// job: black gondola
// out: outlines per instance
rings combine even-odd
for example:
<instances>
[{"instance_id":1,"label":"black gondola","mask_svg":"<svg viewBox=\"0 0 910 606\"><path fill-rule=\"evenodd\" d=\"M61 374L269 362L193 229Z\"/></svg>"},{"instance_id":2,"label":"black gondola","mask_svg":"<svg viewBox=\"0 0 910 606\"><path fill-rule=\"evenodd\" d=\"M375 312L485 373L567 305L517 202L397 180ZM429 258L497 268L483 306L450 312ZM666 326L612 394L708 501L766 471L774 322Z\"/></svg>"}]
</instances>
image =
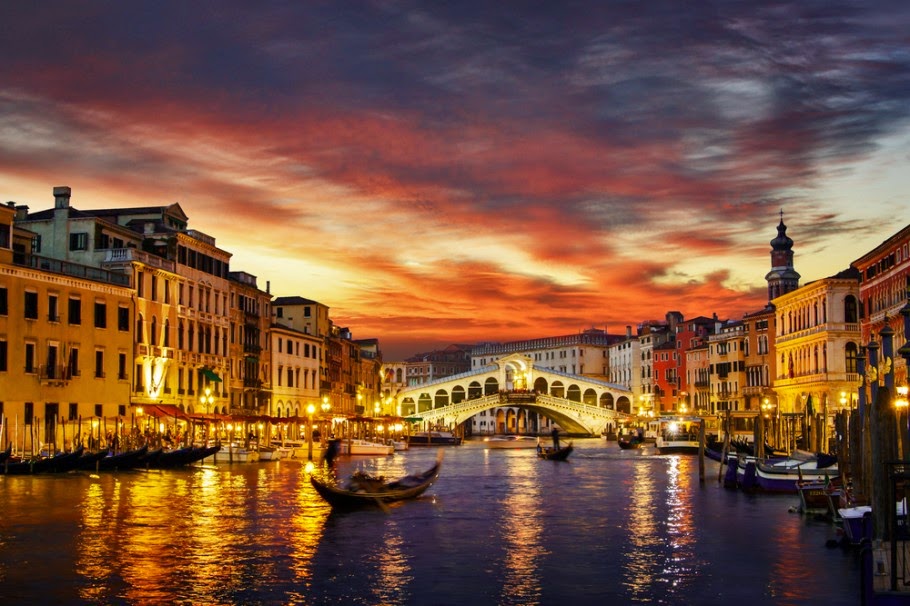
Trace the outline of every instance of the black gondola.
<instances>
[{"instance_id":1,"label":"black gondola","mask_svg":"<svg viewBox=\"0 0 910 606\"><path fill-rule=\"evenodd\" d=\"M637 449L643 446L645 441L642 437L635 435L628 437L624 437L620 436L617 441L620 448L623 449Z\"/></svg>"},{"instance_id":2,"label":"black gondola","mask_svg":"<svg viewBox=\"0 0 910 606\"><path fill-rule=\"evenodd\" d=\"M93 471L91 470L107 471L132 469L140 464L141 459L146 456L149 447L146 445L139 448L115 454L110 454L106 453L95 462L87 460L84 456L80 462L79 469Z\"/></svg>"},{"instance_id":3,"label":"black gondola","mask_svg":"<svg viewBox=\"0 0 910 606\"><path fill-rule=\"evenodd\" d=\"M152 460L148 460L147 467L155 469L167 469L185 466L202 460L214 454L221 449L221 444L207 447L197 446L189 446L167 451L162 451Z\"/></svg>"},{"instance_id":4,"label":"black gondola","mask_svg":"<svg viewBox=\"0 0 910 606\"><path fill-rule=\"evenodd\" d=\"M542 459L560 461L565 461L574 449L572 442L561 448L539 446L537 450L537 456Z\"/></svg>"},{"instance_id":5,"label":"black gondola","mask_svg":"<svg viewBox=\"0 0 910 606\"><path fill-rule=\"evenodd\" d=\"M15 475L21 475L43 473L63 473L75 469L85 449L80 445L75 451L58 453L52 456L16 461L8 459L0 463L0 474Z\"/></svg>"},{"instance_id":6,"label":"black gondola","mask_svg":"<svg viewBox=\"0 0 910 606\"><path fill-rule=\"evenodd\" d=\"M421 495L435 482L439 475L443 456L440 449L434 466L421 473L408 475L390 482L361 473L355 473L345 486L334 485L310 475L310 481L317 493L335 509L353 509L367 507L379 507L385 509L387 504L415 498Z\"/></svg>"}]
</instances>

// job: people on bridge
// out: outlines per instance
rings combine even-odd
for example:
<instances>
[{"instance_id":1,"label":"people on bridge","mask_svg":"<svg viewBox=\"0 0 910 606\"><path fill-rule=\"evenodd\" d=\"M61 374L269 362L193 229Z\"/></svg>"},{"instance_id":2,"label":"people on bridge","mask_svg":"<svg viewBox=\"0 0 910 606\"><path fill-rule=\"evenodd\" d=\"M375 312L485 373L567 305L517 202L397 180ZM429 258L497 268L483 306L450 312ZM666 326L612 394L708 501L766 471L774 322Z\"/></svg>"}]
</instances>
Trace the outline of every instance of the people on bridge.
<instances>
[{"instance_id":1,"label":"people on bridge","mask_svg":"<svg viewBox=\"0 0 910 606\"><path fill-rule=\"evenodd\" d=\"M559 449L559 431L557 427L553 427L551 433L553 444L553 449Z\"/></svg>"}]
</instances>

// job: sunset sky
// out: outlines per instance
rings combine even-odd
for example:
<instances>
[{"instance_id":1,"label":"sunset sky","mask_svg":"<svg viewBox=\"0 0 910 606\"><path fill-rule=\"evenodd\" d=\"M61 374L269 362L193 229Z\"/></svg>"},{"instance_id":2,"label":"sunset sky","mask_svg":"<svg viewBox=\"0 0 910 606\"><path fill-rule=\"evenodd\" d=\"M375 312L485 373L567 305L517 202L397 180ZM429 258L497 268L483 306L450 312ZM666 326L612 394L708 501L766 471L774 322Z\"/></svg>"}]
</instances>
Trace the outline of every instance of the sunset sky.
<instances>
[{"instance_id":1,"label":"sunset sky","mask_svg":"<svg viewBox=\"0 0 910 606\"><path fill-rule=\"evenodd\" d=\"M910 2L489 2L65 2L0 3L0 198L41 210L53 207L52 187L68 184L76 209L181 204L193 228L215 237L219 247L233 253L231 269L251 273L276 296L300 295L326 304L335 323L351 328L354 338L379 338L386 361L449 345L573 334L594 326L615 333L668 312L737 318L766 304L771 242L782 210L803 284L836 273L907 224L910 179Z\"/></svg>"}]
</instances>

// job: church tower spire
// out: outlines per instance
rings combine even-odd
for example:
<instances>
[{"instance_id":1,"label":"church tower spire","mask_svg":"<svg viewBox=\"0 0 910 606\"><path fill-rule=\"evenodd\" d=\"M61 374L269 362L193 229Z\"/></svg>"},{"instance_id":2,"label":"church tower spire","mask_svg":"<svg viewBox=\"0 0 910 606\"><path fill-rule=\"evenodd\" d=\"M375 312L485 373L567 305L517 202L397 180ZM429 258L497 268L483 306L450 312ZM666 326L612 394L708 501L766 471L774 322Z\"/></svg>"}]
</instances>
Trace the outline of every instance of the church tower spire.
<instances>
[{"instance_id":1,"label":"church tower spire","mask_svg":"<svg viewBox=\"0 0 910 606\"><path fill-rule=\"evenodd\" d=\"M768 295L769 301L777 297L797 289L799 285L800 274L795 271L793 264L793 240L786 235L786 226L783 221L783 211L780 210L780 222L777 228L777 236L770 243L772 248L771 253L771 271L767 273L765 278L768 284Z\"/></svg>"}]
</instances>

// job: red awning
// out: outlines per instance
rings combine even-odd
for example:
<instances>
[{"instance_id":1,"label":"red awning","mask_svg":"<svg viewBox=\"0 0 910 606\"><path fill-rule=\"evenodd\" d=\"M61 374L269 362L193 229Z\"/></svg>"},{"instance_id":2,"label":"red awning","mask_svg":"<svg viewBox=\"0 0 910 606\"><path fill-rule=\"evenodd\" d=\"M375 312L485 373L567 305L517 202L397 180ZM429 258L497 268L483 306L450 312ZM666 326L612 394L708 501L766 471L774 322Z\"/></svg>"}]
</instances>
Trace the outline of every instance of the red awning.
<instances>
[{"instance_id":1,"label":"red awning","mask_svg":"<svg viewBox=\"0 0 910 606\"><path fill-rule=\"evenodd\" d=\"M189 418L187 414L178 407L174 405L157 404L157 405L144 406L144 412L149 415L159 418L175 418L183 420L188 420Z\"/></svg>"}]
</instances>

